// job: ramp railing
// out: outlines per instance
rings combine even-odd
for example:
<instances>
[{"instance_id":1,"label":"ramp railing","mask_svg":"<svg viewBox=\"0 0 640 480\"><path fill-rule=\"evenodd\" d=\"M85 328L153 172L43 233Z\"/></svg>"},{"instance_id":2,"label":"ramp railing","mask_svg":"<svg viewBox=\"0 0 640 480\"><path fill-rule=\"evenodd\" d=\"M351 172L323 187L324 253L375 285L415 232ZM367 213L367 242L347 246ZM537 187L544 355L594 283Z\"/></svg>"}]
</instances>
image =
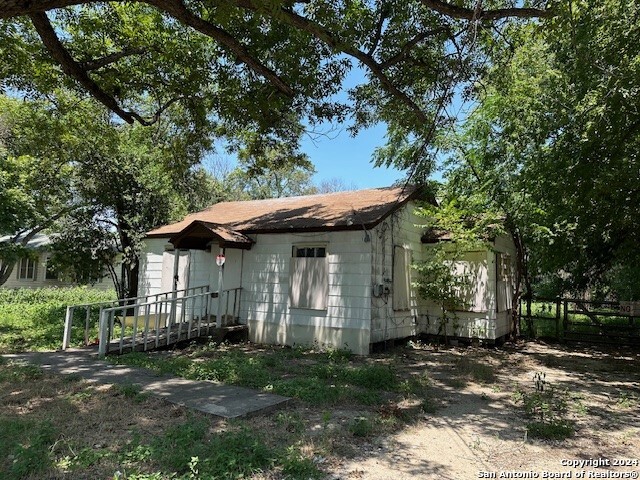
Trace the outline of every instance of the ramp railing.
<instances>
[{"instance_id":1,"label":"ramp railing","mask_svg":"<svg viewBox=\"0 0 640 480\"><path fill-rule=\"evenodd\" d=\"M124 305L107 308L103 308L100 312L99 331L99 356L103 357L110 352L110 348L115 346L120 354L125 350L147 350L151 348L156 348L200 336L202 327L210 327L210 300L218 296L217 292L209 293L208 288L203 292L179 296L170 294L156 300L138 303L134 305Z\"/></svg>"},{"instance_id":2,"label":"ramp railing","mask_svg":"<svg viewBox=\"0 0 640 480\"><path fill-rule=\"evenodd\" d=\"M201 286L136 297L128 298L105 302L97 302L67 306L66 310L62 348L64 350L70 347L73 329L78 326L79 316L82 321L84 330L83 343L86 346L97 342L98 339L93 336L98 334L98 330L97 326L103 310L111 308L121 309L131 309L140 304L166 301L174 297L180 297L209 292L209 286Z\"/></svg>"}]
</instances>

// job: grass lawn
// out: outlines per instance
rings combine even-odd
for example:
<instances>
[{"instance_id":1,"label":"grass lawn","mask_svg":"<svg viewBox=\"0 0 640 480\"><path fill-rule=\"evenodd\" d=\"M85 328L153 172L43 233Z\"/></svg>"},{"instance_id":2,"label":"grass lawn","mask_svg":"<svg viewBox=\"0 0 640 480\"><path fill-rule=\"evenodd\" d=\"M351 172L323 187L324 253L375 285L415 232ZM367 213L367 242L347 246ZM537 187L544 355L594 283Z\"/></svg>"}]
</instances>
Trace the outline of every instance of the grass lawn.
<instances>
[{"instance_id":1,"label":"grass lawn","mask_svg":"<svg viewBox=\"0 0 640 480\"><path fill-rule=\"evenodd\" d=\"M295 398L312 406L358 405L364 408L381 406L391 401L396 402L400 399L413 400L417 409L430 403L428 396L429 379L427 375L407 378L399 374L393 358L373 360L355 356L344 350L318 351L311 349L270 346L210 344L200 345L195 343L186 348L148 353L136 353L109 357L114 363L144 367L162 374L167 373L194 380L207 380L253 388Z\"/></svg>"},{"instance_id":2,"label":"grass lawn","mask_svg":"<svg viewBox=\"0 0 640 480\"><path fill-rule=\"evenodd\" d=\"M263 347L246 344L236 345L193 344L186 348L148 354L134 353L110 359L117 363L147 367L159 373L171 373L194 379L205 379L246 386L293 397L295 406L278 412L245 420L225 421L212 416L186 410L143 395L135 385L115 387L95 387L74 378L45 375L38 368L5 362L0 367L0 388L17 383L34 385L11 393L0 413L0 442L9 453L5 458L3 479L40 478L59 478L51 475L67 475L71 478L118 478L135 479L196 478L200 479L273 478L313 479L326 477L321 468L326 459L337 455L352 455L355 445L377 435L393 432L436 410L435 400L431 397L429 376L425 374L409 375L396 365L393 355L375 359L355 357L344 351L317 351L282 347ZM32 408L28 404L34 394L39 398ZM12 410L18 414L13 417L7 413Z\"/></svg>"},{"instance_id":3,"label":"grass lawn","mask_svg":"<svg viewBox=\"0 0 640 480\"><path fill-rule=\"evenodd\" d=\"M455 470L468 467L473 458L466 450L460 457L448 433L454 429L456 436L492 469L553 469L562 458L580 458L584 455L618 458L640 458L640 354L601 351L531 343L497 349L475 348L436 348L416 342L362 358L340 350L319 350L246 344L228 345L203 342L163 351L109 357L115 363L147 367L159 374L168 373L192 379L239 385L292 397L294 402L282 410L230 421L172 405L159 398L143 395L137 385L111 386L90 384L76 377L49 375L35 367L0 358L0 480L80 479L240 479L265 480L341 478L347 479L394 478L401 469L404 477L429 478L430 465L438 465L451 478L472 478ZM65 304L108 300L108 294L73 289L68 291L0 292L0 353L59 347ZM433 429L444 421L449 428Z\"/></svg>"},{"instance_id":4,"label":"grass lawn","mask_svg":"<svg viewBox=\"0 0 640 480\"><path fill-rule=\"evenodd\" d=\"M446 420L475 452L495 462L494 468L539 468L539 464L594 451L615 455L636 455L633 445L640 445L640 430L637 418L639 403L637 360L625 358L525 344L515 349L453 348L442 350L418 343L410 344L364 358L341 351L323 351L244 344L232 345L192 344L183 348L145 354L136 353L110 359L118 363L145 366L157 372L251 387L294 397L294 401L284 409L244 419L225 420L170 404L158 398L142 394L136 385L106 386L91 385L75 377L47 375L37 368L2 360L0 373L0 479L240 479L265 480L336 478L341 468L349 469L338 478L366 478L385 465L384 457L361 467L369 459L388 454L386 478L392 478L394 469L403 467L394 460L396 453L417 458L415 471L441 459L418 460L433 451L422 446L426 440L446 446L451 440L445 430L422 432ZM543 390L531 372L545 371ZM584 382L585 373L594 381Z\"/></svg>"}]
</instances>

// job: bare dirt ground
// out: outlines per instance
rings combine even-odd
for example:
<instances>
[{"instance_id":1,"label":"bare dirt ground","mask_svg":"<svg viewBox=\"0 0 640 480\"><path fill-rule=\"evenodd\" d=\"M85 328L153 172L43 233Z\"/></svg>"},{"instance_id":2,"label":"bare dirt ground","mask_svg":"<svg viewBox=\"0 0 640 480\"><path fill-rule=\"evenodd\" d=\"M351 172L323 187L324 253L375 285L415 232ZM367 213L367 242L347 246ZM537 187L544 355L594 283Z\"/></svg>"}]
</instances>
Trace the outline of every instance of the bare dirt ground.
<instances>
[{"instance_id":1,"label":"bare dirt ground","mask_svg":"<svg viewBox=\"0 0 640 480\"><path fill-rule=\"evenodd\" d=\"M129 461L136 462L135 451L123 447L130 443L145 445L168 428L195 418L215 433L235 428L250 428L276 449L293 445L333 480L369 479L373 480L507 478L638 478L640 457L640 352L631 350L523 343L497 348L460 347L441 349L417 343L352 361L356 362L390 364L405 379L419 376L428 380L427 408L416 410L415 399L394 400L387 407L366 409L345 404L321 407L295 400L287 409L231 423L168 404L158 398L143 398L115 387L89 385L79 379L40 375L0 380L0 419L23 418L28 426L51 422L59 433L49 450L57 463L55 469L23 477L31 479L78 478L110 478ZM526 426L534 419L525 414L524 399L535 397L534 377L538 373L544 374L545 388L567 407L554 417L574 428L570 437L554 440L533 438ZM376 430L361 436L353 435L353 420L361 415L377 417ZM562 461L629 459L629 466L585 466L570 468ZM252 476L254 480L275 480L308 476L284 476L281 466ZM64 459L70 457L78 464L72 472L65 471ZM139 463L143 471L155 471L156 465ZM10 464L13 459L1 457L0 468ZM628 473L626 477L611 476L608 471ZM384 418L403 419L385 424ZM555 477L543 472L565 474ZM169 475L156 478L177 478Z\"/></svg>"},{"instance_id":2,"label":"bare dirt ground","mask_svg":"<svg viewBox=\"0 0 640 480\"><path fill-rule=\"evenodd\" d=\"M585 478L617 478L596 476L609 470L628 473L627 478L637 478L640 467L640 356L637 351L544 345L540 343L528 343L499 349L458 348L437 352L430 348L407 350L405 364L409 370L418 364L430 372L435 396L443 406L433 415L427 415L417 423L394 434L362 446L355 458L338 463L332 473L334 478L393 479L397 480L413 478L463 479L500 477L502 472L523 475L503 478L579 478L585 470ZM534 375L539 372L544 373L547 386L567 400L566 420L574 425L575 435L563 440L540 440L529 437L526 426L531 419L524 415L520 395L535 392ZM601 459L614 463L618 459L630 459L627 466L586 465L573 468L563 464L563 460L584 460Z\"/></svg>"}]
</instances>

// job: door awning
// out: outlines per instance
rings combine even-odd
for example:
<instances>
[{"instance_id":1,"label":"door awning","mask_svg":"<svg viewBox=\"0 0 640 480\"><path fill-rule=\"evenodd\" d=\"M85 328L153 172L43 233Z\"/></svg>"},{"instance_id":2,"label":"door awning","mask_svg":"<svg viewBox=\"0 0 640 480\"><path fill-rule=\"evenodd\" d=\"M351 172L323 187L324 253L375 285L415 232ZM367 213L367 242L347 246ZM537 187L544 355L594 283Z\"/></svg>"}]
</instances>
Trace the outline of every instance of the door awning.
<instances>
[{"instance_id":1,"label":"door awning","mask_svg":"<svg viewBox=\"0 0 640 480\"><path fill-rule=\"evenodd\" d=\"M254 242L252 239L243 234L216 223L195 220L187 226L180 232L169 239L169 241L175 248L204 250L210 247L211 243L216 243L223 248L227 248L250 249Z\"/></svg>"}]
</instances>

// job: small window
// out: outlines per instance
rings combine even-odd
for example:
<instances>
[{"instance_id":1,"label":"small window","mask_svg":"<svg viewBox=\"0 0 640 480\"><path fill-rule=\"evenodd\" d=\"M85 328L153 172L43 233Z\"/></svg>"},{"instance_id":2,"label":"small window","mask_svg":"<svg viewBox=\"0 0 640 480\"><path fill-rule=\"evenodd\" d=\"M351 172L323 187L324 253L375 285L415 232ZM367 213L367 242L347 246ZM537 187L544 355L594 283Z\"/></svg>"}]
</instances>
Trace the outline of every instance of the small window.
<instances>
[{"instance_id":1,"label":"small window","mask_svg":"<svg viewBox=\"0 0 640 480\"><path fill-rule=\"evenodd\" d=\"M317 246L294 246L292 254L291 264L290 287L290 302L291 308L295 308L319 310L326 310L328 301L328 264L326 256L326 246Z\"/></svg>"},{"instance_id":2,"label":"small window","mask_svg":"<svg viewBox=\"0 0 640 480\"><path fill-rule=\"evenodd\" d=\"M314 246L312 247L294 247L294 257L299 258L326 258L326 247L322 246Z\"/></svg>"},{"instance_id":3,"label":"small window","mask_svg":"<svg viewBox=\"0 0 640 480\"><path fill-rule=\"evenodd\" d=\"M24 257L20 261L18 271L18 280L35 280L37 272L36 265L36 261L31 258Z\"/></svg>"}]
</instances>

